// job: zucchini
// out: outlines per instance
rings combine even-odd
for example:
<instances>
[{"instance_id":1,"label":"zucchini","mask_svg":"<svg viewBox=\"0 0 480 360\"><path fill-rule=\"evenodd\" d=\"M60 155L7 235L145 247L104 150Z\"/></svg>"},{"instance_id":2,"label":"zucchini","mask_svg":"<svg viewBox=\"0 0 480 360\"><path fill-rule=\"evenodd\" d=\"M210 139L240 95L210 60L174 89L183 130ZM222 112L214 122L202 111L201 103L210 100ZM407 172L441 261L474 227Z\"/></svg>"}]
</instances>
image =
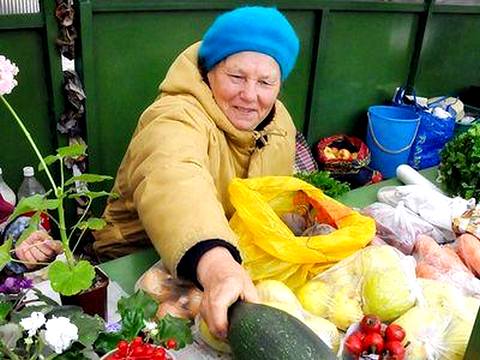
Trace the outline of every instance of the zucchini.
<instances>
[{"instance_id":1,"label":"zucchini","mask_svg":"<svg viewBox=\"0 0 480 360\"><path fill-rule=\"evenodd\" d=\"M229 327L228 338L232 350L233 358L237 360L333 360L337 358L328 346L310 329L299 320L283 311L266 305L237 302L229 310Z\"/></svg>"}]
</instances>

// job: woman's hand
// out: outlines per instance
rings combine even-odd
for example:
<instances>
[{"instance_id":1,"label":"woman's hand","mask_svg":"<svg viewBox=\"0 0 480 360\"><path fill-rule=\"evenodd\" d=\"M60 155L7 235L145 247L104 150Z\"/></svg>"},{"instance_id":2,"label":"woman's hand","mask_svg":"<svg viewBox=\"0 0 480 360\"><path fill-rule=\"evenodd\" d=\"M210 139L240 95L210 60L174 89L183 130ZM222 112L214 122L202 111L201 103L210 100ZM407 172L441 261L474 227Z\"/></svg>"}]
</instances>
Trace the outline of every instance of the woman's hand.
<instances>
[{"instance_id":1,"label":"woman's hand","mask_svg":"<svg viewBox=\"0 0 480 360\"><path fill-rule=\"evenodd\" d=\"M38 262L46 262L50 260L58 254L62 252L62 245L60 241L56 241L51 238L49 234L44 231L35 231L26 238L21 244L16 247L15 252L18 259L26 262L27 268L34 268Z\"/></svg>"},{"instance_id":2,"label":"woman's hand","mask_svg":"<svg viewBox=\"0 0 480 360\"><path fill-rule=\"evenodd\" d=\"M197 277L200 283L204 288L204 292L200 308L201 315L208 325L210 332L220 338L226 338L228 329L228 324L227 313L229 306L233 304L238 298L250 302L257 302L258 300L256 289L245 269L235 260L227 249L222 247L215 247L204 254L201 258L197 267Z\"/></svg>"}]
</instances>

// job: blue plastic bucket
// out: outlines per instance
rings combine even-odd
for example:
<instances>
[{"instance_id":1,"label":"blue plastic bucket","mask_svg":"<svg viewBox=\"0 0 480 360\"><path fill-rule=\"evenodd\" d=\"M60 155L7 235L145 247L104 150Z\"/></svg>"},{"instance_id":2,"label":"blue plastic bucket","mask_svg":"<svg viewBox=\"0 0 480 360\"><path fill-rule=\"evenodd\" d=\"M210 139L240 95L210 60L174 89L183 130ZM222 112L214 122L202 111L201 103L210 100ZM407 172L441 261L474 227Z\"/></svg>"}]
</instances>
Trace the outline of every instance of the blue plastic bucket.
<instances>
[{"instance_id":1,"label":"blue plastic bucket","mask_svg":"<svg viewBox=\"0 0 480 360\"><path fill-rule=\"evenodd\" d=\"M368 125L366 143L371 152L371 161L370 166L383 174L385 178L390 178L396 176L396 169L399 165L407 163L409 155L410 149L415 139L420 123L420 117L414 110L405 107L391 106L371 106L368 110Z\"/></svg>"}]
</instances>

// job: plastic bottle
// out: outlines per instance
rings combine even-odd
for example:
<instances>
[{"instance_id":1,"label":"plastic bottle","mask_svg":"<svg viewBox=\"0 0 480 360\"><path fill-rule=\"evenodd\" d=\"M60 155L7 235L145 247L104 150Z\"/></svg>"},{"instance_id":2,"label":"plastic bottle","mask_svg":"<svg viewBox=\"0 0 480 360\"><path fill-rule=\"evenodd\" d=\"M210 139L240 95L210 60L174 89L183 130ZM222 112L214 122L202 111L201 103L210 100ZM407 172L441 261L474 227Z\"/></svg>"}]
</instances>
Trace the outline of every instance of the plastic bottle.
<instances>
[{"instance_id":1,"label":"plastic bottle","mask_svg":"<svg viewBox=\"0 0 480 360\"><path fill-rule=\"evenodd\" d=\"M17 194L18 202L23 198L32 196L38 194L42 195L46 193L45 189L39 181L34 176L35 172L33 167L28 166L23 168L24 179L18 190ZM41 215L41 225L45 230L50 231L50 222L47 214L43 213ZM32 216L34 213L28 213L24 216Z\"/></svg>"},{"instance_id":2,"label":"plastic bottle","mask_svg":"<svg viewBox=\"0 0 480 360\"><path fill-rule=\"evenodd\" d=\"M34 168L29 166L23 168L24 179L18 191L17 195L19 202L23 198L32 196L36 194L40 194L42 195L46 193L45 189L35 177L34 174Z\"/></svg>"}]
</instances>

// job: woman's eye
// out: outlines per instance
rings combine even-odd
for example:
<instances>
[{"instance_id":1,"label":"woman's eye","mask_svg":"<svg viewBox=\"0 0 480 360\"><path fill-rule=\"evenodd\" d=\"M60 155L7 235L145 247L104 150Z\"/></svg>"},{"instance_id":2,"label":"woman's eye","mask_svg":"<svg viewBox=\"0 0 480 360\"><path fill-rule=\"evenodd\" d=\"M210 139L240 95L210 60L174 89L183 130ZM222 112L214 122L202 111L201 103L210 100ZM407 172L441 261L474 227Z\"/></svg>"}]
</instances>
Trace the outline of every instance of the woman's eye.
<instances>
[{"instance_id":1,"label":"woman's eye","mask_svg":"<svg viewBox=\"0 0 480 360\"><path fill-rule=\"evenodd\" d=\"M243 76L239 75L231 74L229 74L229 77L233 80L238 82L243 80L244 79Z\"/></svg>"}]
</instances>

